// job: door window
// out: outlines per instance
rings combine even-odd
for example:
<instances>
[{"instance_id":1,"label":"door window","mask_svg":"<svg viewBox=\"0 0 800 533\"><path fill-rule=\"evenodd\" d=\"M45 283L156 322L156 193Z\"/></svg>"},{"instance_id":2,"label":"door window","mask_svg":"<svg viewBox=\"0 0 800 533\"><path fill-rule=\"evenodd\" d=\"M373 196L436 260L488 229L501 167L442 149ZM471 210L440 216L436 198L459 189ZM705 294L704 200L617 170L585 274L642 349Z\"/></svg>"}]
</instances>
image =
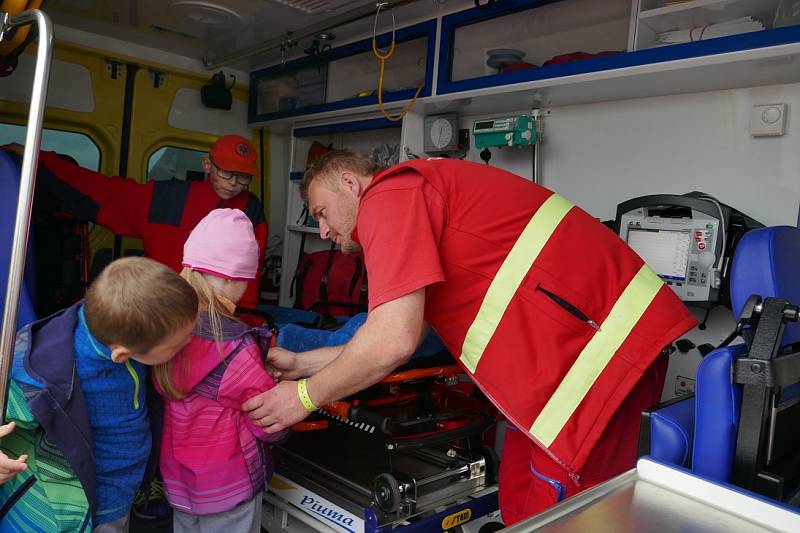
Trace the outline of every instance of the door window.
<instances>
[{"instance_id":1,"label":"door window","mask_svg":"<svg viewBox=\"0 0 800 533\"><path fill-rule=\"evenodd\" d=\"M98 147L91 138L82 133L49 129L43 129L42 133L41 150L54 151L74 159L77 164L88 169L99 170L101 153ZM11 143L24 144L27 127L14 124L0 123L0 146Z\"/></svg>"},{"instance_id":2,"label":"door window","mask_svg":"<svg viewBox=\"0 0 800 533\"><path fill-rule=\"evenodd\" d=\"M202 181L205 176L202 165L202 159L208 153L201 151L169 146L163 146L151 155L148 161L148 173L149 179L158 181L174 179L183 180L193 180Z\"/></svg>"}]
</instances>

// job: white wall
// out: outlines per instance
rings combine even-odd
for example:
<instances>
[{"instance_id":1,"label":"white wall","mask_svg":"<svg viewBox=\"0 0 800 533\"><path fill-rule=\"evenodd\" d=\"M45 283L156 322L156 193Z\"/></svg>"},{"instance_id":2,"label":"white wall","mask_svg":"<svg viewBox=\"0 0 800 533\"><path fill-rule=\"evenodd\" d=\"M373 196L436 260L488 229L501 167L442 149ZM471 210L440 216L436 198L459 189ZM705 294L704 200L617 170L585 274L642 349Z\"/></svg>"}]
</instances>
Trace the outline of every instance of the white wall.
<instances>
[{"instance_id":1,"label":"white wall","mask_svg":"<svg viewBox=\"0 0 800 533\"><path fill-rule=\"evenodd\" d=\"M618 202L633 197L655 193L682 193L701 189L767 225L796 224L800 199L800 158L798 125L792 123L792 110L800 110L800 84L789 85L640 99L556 108L546 120L545 140L542 146L543 183L572 200L598 218L612 219ZM789 103L787 133L782 137L753 139L748 132L751 105L767 103Z\"/></svg>"},{"instance_id":2,"label":"white wall","mask_svg":"<svg viewBox=\"0 0 800 533\"><path fill-rule=\"evenodd\" d=\"M800 200L800 125L793 123L792 110L800 110L800 84L639 99L555 108L546 120L541 162L543 184L565 196L598 218L605 220L614 218L616 205L626 199L647 194L664 193L680 194L694 190L707 192L767 225L797 225ZM748 133L751 105L787 102L789 108L786 134L782 137L754 138ZM706 331L696 329L686 335L696 346L705 343L717 344L733 330L735 320L730 310L718 306L711 314ZM676 353L672 356L664 392L664 399L674 396L678 376L693 377L701 357L697 349L685 354ZM704 310L692 309L698 319L702 319Z\"/></svg>"}]
</instances>

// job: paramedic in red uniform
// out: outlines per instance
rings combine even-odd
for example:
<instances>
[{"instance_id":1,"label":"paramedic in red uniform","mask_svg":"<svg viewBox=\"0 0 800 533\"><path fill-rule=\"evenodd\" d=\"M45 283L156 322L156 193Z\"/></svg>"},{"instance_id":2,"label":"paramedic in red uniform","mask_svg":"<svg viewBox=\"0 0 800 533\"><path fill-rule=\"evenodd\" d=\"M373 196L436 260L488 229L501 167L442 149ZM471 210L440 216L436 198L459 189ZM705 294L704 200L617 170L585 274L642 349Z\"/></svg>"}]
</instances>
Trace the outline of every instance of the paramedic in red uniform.
<instances>
[{"instance_id":1,"label":"paramedic in red uniform","mask_svg":"<svg viewBox=\"0 0 800 533\"><path fill-rule=\"evenodd\" d=\"M237 135L224 135L215 142L201 162L207 178L203 181L184 181L180 180L158 181L150 180L144 185L131 178L111 177L83 168L61 158L54 152L40 152L37 185L58 196L62 207L78 218L92 221L104 226L117 235L142 239L145 255L179 272L182 268L183 245L195 225L211 211L218 208L235 208L244 212L253 224L260 252L259 265L263 265L263 256L268 232L262 204L259 199L248 191L248 186L258 172L255 149L249 140ZM258 302L256 278L248 287L240 303L241 307L254 308ZM17 143L1 147L6 150L22 154L23 147Z\"/></svg>"},{"instance_id":2,"label":"paramedic in red uniform","mask_svg":"<svg viewBox=\"0 0 800 533\"><path fill-rule=\"evenodd\" d=\"M336 241L346 251L363 247L370 279L368 321L346 345L300 354L280 350L270 351L270 361L281 371L284 382L242 405L270 433L293 425L312 409L371 386L411 356L429 324L477 384L514 425L506 434L500 470L500 504L504 520L509 525L634 466L640 410L659 402L666 370L663 349L697 322L678 298L617 235L567 200L545 188L497 168L451 159L415 160L382 170L365 157L347 151L325 154L306 173L301 189L307 196L312 214L319 220L322 237ZM289 381L301 376L311 376L308 380Z\"/></svg>"}]
</instances>

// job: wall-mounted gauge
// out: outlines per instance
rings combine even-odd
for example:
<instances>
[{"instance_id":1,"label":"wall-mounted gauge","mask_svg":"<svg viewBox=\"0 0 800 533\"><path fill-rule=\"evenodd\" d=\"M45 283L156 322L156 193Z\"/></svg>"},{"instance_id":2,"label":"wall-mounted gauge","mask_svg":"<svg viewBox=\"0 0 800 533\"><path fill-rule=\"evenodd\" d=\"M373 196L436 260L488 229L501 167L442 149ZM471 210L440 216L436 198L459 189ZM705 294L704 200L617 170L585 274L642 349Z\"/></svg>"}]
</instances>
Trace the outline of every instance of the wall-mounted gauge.
<instances>
[{"instance_id":1,"label":"wall-mounted gauge","mask_svg":"<svg viewBox=\"0 0 800 533\"><path fill-rule=\"evenodd\" d=\"M458 115L453 113L439 115L431 115L424 118L424 148L425 152L432 155L464 151L459 142Z\"/></svg>"}]
</instances>

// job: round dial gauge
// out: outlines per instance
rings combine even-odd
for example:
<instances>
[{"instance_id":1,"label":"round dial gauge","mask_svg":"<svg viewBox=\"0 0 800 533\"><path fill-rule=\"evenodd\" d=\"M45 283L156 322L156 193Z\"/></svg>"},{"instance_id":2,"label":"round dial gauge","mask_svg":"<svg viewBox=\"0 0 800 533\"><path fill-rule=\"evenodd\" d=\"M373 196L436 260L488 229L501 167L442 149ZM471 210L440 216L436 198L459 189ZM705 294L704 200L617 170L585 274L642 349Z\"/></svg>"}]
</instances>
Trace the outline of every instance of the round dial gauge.
<instances>
[{"instance_id":1,"label":"round dial gauge","mask_svg":"<svg viewBox=\"0 0 800 533\"><path fill-rule=\"evenodd\" d=\"M452 144L454 132L451 122L444 118L438 118L431 123L429 134L432 144L436 147L440 149Z\"/></svg>"}]
</instances>

